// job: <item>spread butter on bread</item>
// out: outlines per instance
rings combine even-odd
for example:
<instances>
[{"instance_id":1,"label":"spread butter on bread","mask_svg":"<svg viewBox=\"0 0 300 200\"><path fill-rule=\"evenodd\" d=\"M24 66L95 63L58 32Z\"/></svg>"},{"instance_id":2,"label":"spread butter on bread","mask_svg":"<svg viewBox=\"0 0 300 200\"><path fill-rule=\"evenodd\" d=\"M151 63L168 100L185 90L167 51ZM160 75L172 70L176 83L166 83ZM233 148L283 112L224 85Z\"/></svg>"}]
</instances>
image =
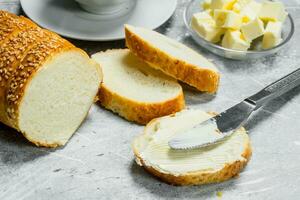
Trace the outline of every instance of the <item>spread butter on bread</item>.
<instances>
[{"instance_id":1,"label":"spread butter on bread","mask_svg":"<svg viewBox=\"0 0 300 200\"><path fill-rule=\"evenodd\" d=\"M150 173L164 181L170 184L177 185L195 185L219 182L227 180L238 174L245 166L249 160L251 155L251 147L249 137L244 128L238 129L233 135L221 142L215 145L198 149L188 150L173 150L168 145L168 141L175 135L191 128L197 124L208 119L211 115L200 110L184 110L175 114L152 120L144 129L144 133L136 138L133 143L133 149L137 163L145 168ZM208 134L200 132L198 134Z\"/></svg>"}]
</instances>

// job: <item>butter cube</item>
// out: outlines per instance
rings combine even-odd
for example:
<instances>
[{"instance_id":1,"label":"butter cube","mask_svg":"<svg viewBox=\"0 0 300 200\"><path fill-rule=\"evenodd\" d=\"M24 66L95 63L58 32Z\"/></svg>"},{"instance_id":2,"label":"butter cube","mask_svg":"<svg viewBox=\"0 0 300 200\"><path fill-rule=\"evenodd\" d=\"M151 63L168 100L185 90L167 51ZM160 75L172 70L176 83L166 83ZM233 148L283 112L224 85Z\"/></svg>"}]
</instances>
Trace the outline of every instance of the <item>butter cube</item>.
<instances>
[{"instance_id":1,"label":"butter cube","mask_svg":"<svg viewBox=\"0 0 300 200\"><path fill-rule=\"evenodd\" d=\"M202 37L206 40L214 43L219 42L221 37L224 33L224 31L222 28L216 27L215 22L211 16L206 12L205 11L203 12L197 13L193 15L192 19L191 24L192 29L194 30Z\"/></svg>"},{"instance_id":2,"label":"butter cube","mask_svg":"<svg viewBox=\"0 0 300 200\"><path fill-rule=\"evenodd\" d=\"M267 21L284 21L287 15L287 13L285 10L283 3L279 2L276 2L267 1L263 2L263 3L259 13L259 16L262 20Z\"/></svg>"},{"instance_id":3,"label":"butter cube","mask_svg":"<svg viewBox=\"0 0 300 200\"><path fill-rule=\"evenodd\" d=\"M211 0L211 9L224 9L231 10L233 5L234 4L236 0Z\"/></svg>"},{"instance_id":4,"label":"butter cube","mask_svg":"<svg viewBox=\"0 0 300 200\"><path fill-rule=\"evenodd\" d=\"M250 21L254 20L258 15L261 9L262 5L261 3L257 3L256 1L251 1L251 2L247 4L240 10L240 14L242 17L243 23L248 23Z\"/></svg>"},{"instance_id":5,"label":"butter cube","mask_svg":"<svg viewBox=\"0 0 300 200\"><path fill-rule=\"evenodd\" d=\"M215 22L211 15L210 15L208 11L202 11L204 12L199 12L194 14L192 18L192 24L196 22L205 22L209 24L215 25Z\"/></svg>"},{"instance_id":6,"label":"butter cube","mask_svg":"<svg viewBox=\"0 0 300 200\"><path fill-rule=\"evenodd\" d=\"M243 34L245 38L248 42L250 42L255 39L263 35L264 33L264 25L262 21L258 18L255 18L255 19L249 22L248 23L241 26L241 31Z\"/></svg>"},{"instance_id":7,"label":"butter cube","mask_svg":"<svg viewBox=\"0 0 300 200\"><path fill-rule=\"evenodd\" d=\"M240 28L242 24L242 18L239 14L233 13L235 12L230 11L228 14L222 27L224 28L239 29L240 29Z\"/></svg>"},{"instance_id":8,"label":"butter cube","mask_svg":"<svg viewBox=\"0 0 300 200\"><path fill-rule=\"evenodd\" d=\"M213 16L213 12L214 14L213 10L209 9L205 10L205 12L207 12L212 18Z\"/></svg>"},{"instance_id":9,"label":"butter cube","mask_svg":"<svg viewBox=\"0 0 300 200\"><path fill-rule=\"evenodd\" d=\"M204 10L211 9L211 0L204 0L201 4L201 6Z\"/></svg>"},{"instance_id":10,"label":"butter cube","mask_svg":"<svg viewBox=\"0 0 300 200\"><path fill-rule=\"evenodd\" d=\"M246 41L243 37L242 33L238 30L227 30L223 38L222 42L222 46L226 48L237 50L246 51L250 48L250 43Z\"/></svg>"},{"instance_id":11,"label":"butter cube","mask_svg":"<svg viewBox=\"0 0 300 200\"><path fill-rule=\"evenodd\" d=\"M251 2L254 0L237 0L233 5L232 11L233 10L235 12L240 13L241 10Z\"/></svg>"},{"instance_id":12,"label":"butter cube","mask_svg":"<svg viewBox=\"0 0 300 200\"><path fill-rule=\"evenodd\" d=\"M216 25L220 27L224 25L226 19L229 11L228 10L216 9L215 8L213 16L216 23Z\"/></svg>"},{"instance_id":13,"label":"butter cube","mask_svg":"<svg viewBox=\"0 0 300 200\"><path fill-rule=\"evenodd\" d=\"M216 24L218 27L227 28L236 29L240 29L240 28L242 24L242 19L239 14L236 13L232 11L228 10L215 9L214 12L214 17Z\"/></svg>"},{"instance_id":14,"label":"butter cube","mask_svg":"<svg viewBox=\"0 0 300 200\"><path fill-rule=\"evenodd\" d=\"M282 27L282 22L275 22L269 21L267 25L265 31L262 42L262 48L264 49L268 49L273 47L277 45L282 41L281 37Z\"/></svg>"}]
</instances>

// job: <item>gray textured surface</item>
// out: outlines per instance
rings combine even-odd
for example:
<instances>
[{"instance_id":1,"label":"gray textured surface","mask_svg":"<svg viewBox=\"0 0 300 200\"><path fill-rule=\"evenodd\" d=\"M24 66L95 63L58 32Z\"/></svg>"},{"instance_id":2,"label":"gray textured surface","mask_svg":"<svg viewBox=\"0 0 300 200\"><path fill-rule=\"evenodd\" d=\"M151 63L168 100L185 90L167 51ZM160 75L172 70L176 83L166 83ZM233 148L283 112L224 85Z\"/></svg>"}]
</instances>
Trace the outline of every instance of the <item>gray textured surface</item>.
<instances>
[{"instance_id":1,"label":"gray textured surface","mask_svg":"<svg viewBox=\"0 0 300 200\"><path fill-rule=\"evenodd\" d=\"M300 110L300 86L292 91L264 107L251 119L247 125L252 140L253 150L253 156L249 164L239 177L223 183L204 186L184 187L174 187L161 182L149 175L134 163L130 144L133 138L142 132L144 127L129 123L108 111L95 105L84 123L66 146L58 149L37 148L33 146L12 129L0 125L0 200L35 199L41 200L52 199L152 199L218 199L215 192L222 191L222 199L298 199L300 195L300 122L299 118ZM217 95L213 96L199 93L188 88L185 89L187 103L189 108L199 108L209 111L221 111L257 91L269 83L299 67L300 61L300 10L300 1L285 1L296 23L296 32L289 46L276 55L257 60L245 62L226 60L208 53L196 45L185 32L181 14L186 1L179 1L178 9L171 19L158 30L194 48L214 61L222 73L221 84ZM72 41L90 53L109 48L119 48L123 46L124 41L101 43ZM21 12L18 0L0 0L0 7L16 13Z\"/></svg>"}]
</instances>

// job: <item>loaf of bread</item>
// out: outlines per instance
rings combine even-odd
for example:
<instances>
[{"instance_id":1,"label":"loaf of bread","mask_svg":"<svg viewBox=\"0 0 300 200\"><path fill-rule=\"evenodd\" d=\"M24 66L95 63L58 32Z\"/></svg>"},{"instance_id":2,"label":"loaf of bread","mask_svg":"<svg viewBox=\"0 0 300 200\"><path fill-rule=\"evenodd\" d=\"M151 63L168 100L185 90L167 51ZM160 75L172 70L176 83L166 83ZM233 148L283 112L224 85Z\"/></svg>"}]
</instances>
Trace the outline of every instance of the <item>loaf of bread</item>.
<instances>
[{"instance_id":1,"label":"loaf of bread","mask_svg":"<svg viewBox=\"0 0 300 200\"><path fill-rule=\"evenodd\" d=\"M121 49L117 50L109 50L105 52L101 52L93 55L92 58L99 63L103 70L104 80L101 88L99 92L99 101L102 106L118 114L128 120L136 122L140 124L145 124L154 118L160 117L174 113L183 109L185 105L182 88L175 79L171 78L148 66L148 64L139 59L127 49Z\"/></svg>"},{"instance_id":2,"label":"loaf of bread","mask_svg":"<svg viewBox=\"0 0 300 200\"><path fill-rule=\"evenodd\" d=\"M249 138L244 128L240 128L231 136L225 140L215 145L199 149L187 150L173 150L168 145L168 141L175 135L195 126L197 124L208 119L211 115L199 110L185 110L178 113L168 116L152 120L145 128L144 133L136 138L133 143L133 148L137 163L142 166L150 173L164 181L170 184L177 185L195 185L219 182L227 180L236 175L242 170L249 160L251 155L251 147ZM200 132L198 134L209 134Z\"/></svg>"},{"instance_id":3,"label":"loaf of bread","mask_svg":"<svg viewBox=\"0 0 300 200\"><path fill-rule=\"evenodd\" d=\"M180 43L157 32L143 28L126 25L125 27L126 43L127 47L136 55L145 61L149 63L152 67L160 70L166 74L173 77L194 87L201 91L212 93L216 92L218 88L220 75L214 64L201 55L190 48Z\"/></svg>"},{"instance_id":4,"label":"loaf of bread","mask_svg":"<svg viewBox=\"0 0 300 200\"><path fill-rule=\"evenodd\" d=\"M102 79L102 73L99 65L90 59L87 54L56 34L39 27L28 19L24 17L19 17L4 11L0 11L0 121L5 124L19 131L30 141L38 146L53 147L64 145L76 130L84 119L93 103Z\"/></svg>"}]
</instances>

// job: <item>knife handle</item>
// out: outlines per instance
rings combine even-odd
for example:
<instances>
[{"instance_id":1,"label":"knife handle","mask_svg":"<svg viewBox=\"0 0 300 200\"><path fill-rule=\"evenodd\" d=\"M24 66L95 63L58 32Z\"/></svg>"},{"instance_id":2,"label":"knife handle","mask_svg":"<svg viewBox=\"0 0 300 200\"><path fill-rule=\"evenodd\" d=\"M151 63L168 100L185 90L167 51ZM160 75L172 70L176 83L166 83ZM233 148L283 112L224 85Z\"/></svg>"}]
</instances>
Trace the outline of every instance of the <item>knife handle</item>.
<instances>
[{"instance_id":1,"label":"knife handle","mask_svg":"<svg viewBox=\"0 0 300 200\"><path fill-rule=\"evenodd\" d=\"M266 103L273 99L278 97L292 89L297 86L300 85L300 68L298 68L298 69L278 80L269 85L262 90L248 98L245 101L255 105L255 109L259 108Z\"/></svg>"}]
</instances>

